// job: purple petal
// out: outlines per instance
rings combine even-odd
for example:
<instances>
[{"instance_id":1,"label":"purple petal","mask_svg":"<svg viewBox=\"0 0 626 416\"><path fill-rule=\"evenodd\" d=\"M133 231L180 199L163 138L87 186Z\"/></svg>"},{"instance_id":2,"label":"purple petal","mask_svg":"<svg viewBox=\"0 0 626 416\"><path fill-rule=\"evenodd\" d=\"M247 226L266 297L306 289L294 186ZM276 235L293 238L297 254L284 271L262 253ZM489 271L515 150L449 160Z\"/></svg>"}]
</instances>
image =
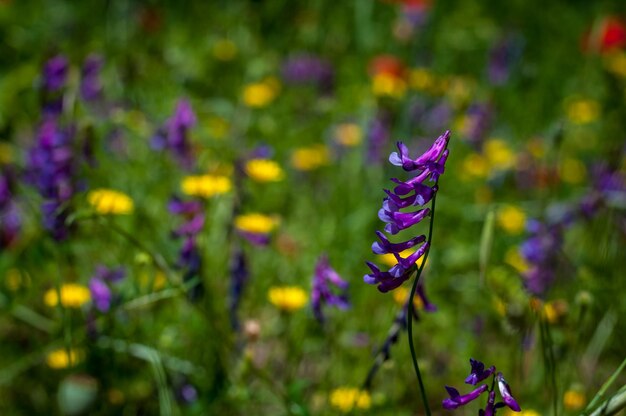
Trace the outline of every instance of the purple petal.
<instances>
[{"instance_id":1,"label":"purple petal","mask_svg":"<svg viewBox=\"0 0 626 416\"><path fill-rule=\"evenodd\" d=\"M496 377L498 383L498 387L503 400L506 405L512 410L517 412L521 411L521 408L513 397L511 393L509 385L506 382L501 372L499 372Z\"/></svg>"}]
</instances>

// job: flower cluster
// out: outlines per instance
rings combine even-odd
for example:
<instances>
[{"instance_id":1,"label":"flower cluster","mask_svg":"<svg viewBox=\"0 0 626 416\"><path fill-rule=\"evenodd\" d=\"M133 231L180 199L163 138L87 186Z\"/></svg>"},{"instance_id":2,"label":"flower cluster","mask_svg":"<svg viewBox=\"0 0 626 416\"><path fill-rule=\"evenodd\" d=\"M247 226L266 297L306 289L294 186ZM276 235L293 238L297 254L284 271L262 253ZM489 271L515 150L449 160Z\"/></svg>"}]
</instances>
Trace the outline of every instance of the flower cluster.
<instances>
[{"instance_id":1,"label":"flower cluster","mask_svg":"<svg viewBox=\"0 0 626 416\"><path fill-rule=\"evenodd\" d=\"M511 393L510 389L501 372L496 373L496 367L492 366L486 369L484 364L477 360L470 358L471 372L469 376L465 379L465 383L474 386L493 375L493 381L490 386L484 384L465 395L461 395L457 389L446 385L445 387L450 397L443 400L442 404L445 409L452 410L464 405L476 399L485 392L488 392L488 401L485 409L479 411L479 416L490 416L495 415L497 410L506 406L513 411L518 412L522 410ZM497 383L502 401L495 403L496 398L495 384Z\"/></svg>"},{"instance_id":2,"label":"flower cluster","mask_svg":"<svg viewBox=\"0 0 626 416\"><path fill-rule=\"evenodd\" d=\"M183 168L189 169L193 166L194 158L193 158L191 145L189 141L189 129L195 126L197 120L190 103L185 99L180 99L177 104L174 114L170 119L168 119L164 126L160 128L152 139L152 147L157 150L168 149Z\"/></svg>"},{"instance_id":3,"label":"flower cluster","mask_svg":"<svg viewBox=\"0 0 626 416\"><path fill-rule=\"evenodd\" d=\"M42 107L44 115L54 117L60 115L63 111L63 90L66 84L69 67L69 63L66 57L62 55L58 55L49 59L44 65L41 81Z\"/></svg>"},{"instance_id":4,"label":"flower cluster","mask_svg":"<svg viewBox=\"0 0 626 416\"><path fill-rule=\"evenodd\" d=\"M100 78L100 74L104 61L102 57L93 53L87 57L84 62L81 71L82 76L80 86L80 93L83 100L88 102L98 100L102 95L103 87Z\"/></svg>"},{"instance_id":5,"label":"flower cluster","mask_svg":"<svg viewBox=\"0 0 626 416\"><path fill-rule=\"evenodd\" d=\"M403 212L402 209L417 206L424 206L433 198L437 190L437 182L444 169L449 152L447 149L450 133L446 130L425 153L415 159L410 159L408 148L401 142L397 142L398 152L393 152L388 159L394 165L399 166L408 172L416 172L416 176L404 182L395 178L391 180L397 184L393 191L385 190L388 196L383 201L383 205L379 212L379 218L386 223L385 232L394 235L419 223L431 213L430 208L423 208L413 212ZM380 291L385 293L398 287L409 278L416 268L415 263L430 249L425 235L420 235L400 243L393 243L381 232L376 232L380 241L372 243L372 251L376 254L393 254L398 263L387 271L382 271L371 262L366 262L372 272L364 276L364 281L369 284L377 284ZM413 253L403 258L399 253L414 247L418 247ZM433 186L426 185L427 181L435 182Z\"/></svg>"},{"instance_id":6,"label":"flower cluster","mask_svg":"<svg viewBox=\"0 0 626 416\"><path fill-rule=\"evenodd\" d=\"M15 180L12 171L8 168L3 167L0 171L0 247L3 248L9 247L16 239L21 228L21 217L14 198L14 184Z\"/></svg>"},{"instance_id":7,"label":"flower cluster","mask_svg":"<svg viewBox=\"0 0 626 416\"><path fill-rule=\"evenodd\" d=\"M341 309L345 309L349 307L349 303L347 297L348 282L343 280L335 270L330 266L327 255L324 255L319 258L315 268L315 272L313 278L311 297L311 304L316 319L320 322L324 322L324 316L322 310L324 304L335 306ZM339 294L334 293L331 289L332 285L340 290Z\"/></svg>"},{"instance_id":8,"label":"flower cluster","mask_svg":"<svg viewBox=\"0 0 626 416\"><path fill-rule=\"evenodd\" d=\"M197 238L204 226L205 221L204 206L200 201L183 201L177 198L172 198L169 203L168 208L170 213L181 216L186 220L183 224L171 234L175 237L184 239L183 246L179 254L177 266L184 271L183 281L187 282L194 278L200 278L201 260L201 254L197 242ZM200 281L197 285L190 289L189 295L191 299L197 299L203 292L203 287Z\"/></svg>"},{"instance_id":9,"label":"flower cluster","mask_svg":"<svg viewBox=\"0 0 626 416\"><path fill-rule=\"evenodd\" d=\"M527 290L534 295L542 295L550 288L556 277L556 272L559 252L563 243L563 237L564 225L560 223L548 224L535 220L530 220L527 224L527 229L530 233L530 237L523 243L520 249L520 253L529 266L528 270L523 273L524 283Z\"/></svg>"},{"instance_id":10,"label":"flower cluster","mask_svg":"<svg viewBox=\"0 0 626 416\"><path fill-rule=\"evenodd\" d=\"M108 312L112 304L113 296L111 289L111 285L120 281L124 278L126 273L123 267L119 267L114 269L106 267L102 265L98 265L89 283L89 289L94 307L104 313Z\"/></svg>"},{"instance_id":11,"label":"flower cluster","mask_svg":"<svg viewBox=\"0 0 626 416\"><path fill-rule=\"evenodd\" d=\"M74 147L74 128L60 128L54 118L45 119L39 129L36 145L30 150L28 157L27 177L30 183L36 187L44 199L42 207L44 227L49 231L56 240L62 240L67 237L69 231L66 225L66 219L69 213L69 201L78 189L75 179L77 167L77 159Z\"/></svg>"},{"instance_id":12,"label":"flower cluster","mask_svg":"<svg viewBox=\"0 0 626 416\"><path fill-rule=\"evenodd\" d=\"M322 93L332 93L334 86L334 72L332 66L326 61L310 54L299 54L288 58L282 65L282 77L286 83L294 85L313 85Z\"/></svg>"}]
</instances>

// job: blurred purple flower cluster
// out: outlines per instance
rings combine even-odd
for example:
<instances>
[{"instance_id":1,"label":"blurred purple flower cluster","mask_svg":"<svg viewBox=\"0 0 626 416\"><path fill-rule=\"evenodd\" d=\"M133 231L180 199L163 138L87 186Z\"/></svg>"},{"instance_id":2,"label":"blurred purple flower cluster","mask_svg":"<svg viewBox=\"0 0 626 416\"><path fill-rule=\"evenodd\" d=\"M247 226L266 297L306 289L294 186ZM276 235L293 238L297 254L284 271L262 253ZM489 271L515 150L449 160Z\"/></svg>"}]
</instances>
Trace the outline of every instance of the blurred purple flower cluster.
<instances>
[{"instance_id":1,"label":"blurred purple flower cluster","mask_svg":"<svg viewBox=\"0 0 626 416\"><path fill-rule=\"evenodd\" d=\"M98 265L89 283L89 289L94 307L103 313L108 312L111 306L113 298L113 294L110 286L124 279L126 272L123 267L113 268L109 268L102 265Z\"/></svg>"},{"instance_id":2,"label":"blurred purple flower cluster","mask_svg":"<svg viewBox=\"0 0 626 416\"><path fill-rule=\"evenodd\" d=\"M311 295L311 302L313 311L316 318L319 322L324 322L325 318L322 311L323 305L330 305L342 309L347 309L349 305L347 296L348 282L343 280L335 270L330 265L327 255L322 255L318 260L315 269L313 280ZM333 285L340 292L337 294L333 292Z\"/></svg>"},{"instance_id":3,"label":"blurred purple flower cluster","mask_svg":"<svg viewBox=\"0 0 626 416\"><path fill-rule=\"evenodd\" d=\"M282 65L282 77L285 83L293 85L311 85L316 87L320 93L329 94L333 92L334 88L334 71L332 65L327 61L313 55L304 53L292 56L285 60Z\"/></svg>"},{"instance_id":4,"label":"blurred purple flower cluster","mask_svg":"<svg viewBox=\"0 0 626 416\"><path fill-rule=\"evenodd\" d=\"M176 106L173 116L166 121L165 125L158 129L151 142L152 147L156 150L167 150L171 152L174 157L181 166L186 169L191 169L195 162L189 137L189 130L196 125L197 119L189 101L185 99L179 99Z\"/></svg>"}]
</instances>

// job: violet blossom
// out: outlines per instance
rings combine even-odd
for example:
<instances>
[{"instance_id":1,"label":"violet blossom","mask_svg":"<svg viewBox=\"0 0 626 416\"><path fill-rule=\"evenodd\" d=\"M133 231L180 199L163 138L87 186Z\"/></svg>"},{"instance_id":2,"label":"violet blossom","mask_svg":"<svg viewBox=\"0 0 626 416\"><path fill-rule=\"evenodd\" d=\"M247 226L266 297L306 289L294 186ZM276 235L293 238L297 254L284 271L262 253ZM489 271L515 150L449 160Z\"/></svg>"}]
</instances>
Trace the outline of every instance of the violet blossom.
<instances>
[{"instance_id":1,"label":"violet blossom","mask_svg":"<svg viewBox=\"0 0 626 416\"><path fill-rule=\"evenodd\" d=\"M69 201L78 189L76 181L77 161L74 146L74 128L60 128L55 119L50 118L43 121L38 132L37 142L29 152L28 157L26 177L28 182L35 186L44 199L42 206L43 220L44 226L56 240L64 240L68 235L69 230L66 224L66 219L69 213Z\"/></svg>"},{"instance_id":2,"label":"violet blossom","mask_svg":"<svg viewBox=\"0 0 626 416\"><path fill-rule=\"evenodd\" d=\"M105 313L109 311L112 303L113 295L111 288L112 284L119 282L125 277L126 272L123 267L115 268L109 268L105 266L98 265L89 283L89 288L93 304L98 311Z\"/></svg>"},{"instance_id":3,"label":"violet blossom","mask_svg":"<svg viewBox=\"0 0 626 416\"><path fill-rule=\"evenodd\" d=\"M0 167L0 248L8 248L16 241L21 228L21 217L15 199L14 190L15 180L13 172L7 167Z\"/></svg>"},{"instance_id":4,"label":"violet blossom","mask_svg":"<svg viewBox=\"0 0 626 416\"><path fill-rule=\"evenodd\" d=\"M300 54L289 57L282 65L282 77L287 84L296 85L313 85L322 93L328 94L333 92L334 86L334 72L330 63L322 59L310 54Z\"/></svg>"},{"instance_id":5,"label":"violet blossom","mask_svg":"<svg viewBox=\"0 0 626 416\"><path fill-rule=\"evenodd\" d=\"M391 180L397 184L393 191L385 190L388 196L383 200L383 205L378 214L380 219L386 223L385 230L388 234L394 235L417 224L431 214L430 208L422 208L415 211L406 212L401 210L411 207L423 206L429 203L436 193L439 176L444 172L445 165L449 152L447 148L450 132L446 131L443 135L439 136L430 148L420 156L415 159L410 159L408 148L401 142L396 143L399 151L391 153L389 160L393 165L402 167L405 171L415 173L414 177L404 182L394 178ZM376 232L380 241L372 243L372 251L376 254L393 254L398 263L387 271L382 271L371 262L366 262L372 273L364 275L364 281L369 284L376 284L381 292L386 292L397 288L409 278L417 268L415 263L429 250L429 244L424 234L411 238L405 242L393 243L381 232ZM401 257L400 252L414 247L418 247L416 251L406 257ZM432 186L427 184L433 182Z\"/></svg>"},{"instance_id":6,"label":"violet blossom","mask_svg":"<svg viewBox=\"0 0 626 416\"><path fill-rule=\"evenodd\" d=\"M495 373L496 369L494 365L485 370L485 364L477 360L470 358L471 372L465 381L466 384L475 385L491 376L492 380L491 387L487 384L483 384L469 393L462 395L456 388L448 386L444 386L450 397L443 400L442 405L444 409L452 410L465 405L475 400L484 393L488 391L488 397L486 407L478 412L480 416L491 416L495 415L497 410L504 407L508 407L515 412L520 412L521 408L511 393L510 387L505 380L501 372ZM497 383L502 401L496 402L496 395L495 386Z\"/></svg>"},{"instance_id":7,"label":"violet blossom","mask_svg":"<svg viewBox=\"0 0 626 416\"><path fill-rule=\"evenodd\" d=\"M311 303L314 314L316 318L319 322L324 322L325 318L322 311L323 305L329 305L334 306L340 309L346 309L350 306L347 297L348 282L342 279L336 271L330 265L327 255L322 255L318 260L315 269L313 280L311 295ZM332 291L334 286L339 293Z\"/></svg>"},{"instance_id":8,"label":"violet blossom","mask_svg":"<svg viewBox=\"0 0 626 416\"><path fill-rule=\"evenodd\" d=\"M83 100L88 102L98 100L101 96L103 87L100 78L100 73L104 62L102 57L95 54L90 54L85 60L81 72L80 94Z\"/></svg>"},{"instance_id":9,"label":"violet blossom","mask_svg":"<svg viewBox=\"0 0 626 416\"><path fill-rule=\"evenodd\" d=\"M204 208L203 204L199 201L195 200L191 201L183 201L175 197L170 200L168 207L170 213L183 217L185 221L177 229L172 232L172 235L177 238L183 238L183 245L180 251L177 263L177 267L183 270L183 281L186 283L195 278L201 279L200 273L202 260L197 242L197 238L204 226L205 219ZM200 281L190 289L188 294L191 300L196 300L203 294L204 288L201 281Z\"/></svg>"},{"instance_id":10,"label":"violet blossom","mask_svg":"<svg viewBox=\"0 0 626 416\"><path fill-rule=\"evenodd\" d=\"M162 150L166 149L172 153L174 157L182 167L188 169L192 168L194 161L191 144L189 140L189 130L196 125L197 119L189 101L185 99L180 99L177 103L173 116L156 132L152 139L152 147L157 150Z\"/></svg>"},{"instance_id":11,"label":"violet blossom","mask_svg":"<svg viewBox=\"0 0 626 416\"><path fill-rule=\"evenodd\" d=\"M531 234L529 238L521 245L520 252L522 256L529 265L529 269L523 273L524 285L528 291L534 295L539 296L543 295L552 285L556 277L556 265L558 262L558 256L563 243L563 238L564 224L558 222L554 224L545 224L536 220L529 220L527 228Z\"/></svg>"},{"instance_id":12,"label":"violet blossom","mask_svg":"<svg viewBox=\"0 0 626 416\"><path fill-rule=\"evenodd\" d=\"M62 55L58 55L49 59L44 65L41 78L42 104L42 109L45 116L50 117L55 117L59 115L63 112L63 90L66 84L69 67L68 59Z\"/></svg>"}]
</instances>

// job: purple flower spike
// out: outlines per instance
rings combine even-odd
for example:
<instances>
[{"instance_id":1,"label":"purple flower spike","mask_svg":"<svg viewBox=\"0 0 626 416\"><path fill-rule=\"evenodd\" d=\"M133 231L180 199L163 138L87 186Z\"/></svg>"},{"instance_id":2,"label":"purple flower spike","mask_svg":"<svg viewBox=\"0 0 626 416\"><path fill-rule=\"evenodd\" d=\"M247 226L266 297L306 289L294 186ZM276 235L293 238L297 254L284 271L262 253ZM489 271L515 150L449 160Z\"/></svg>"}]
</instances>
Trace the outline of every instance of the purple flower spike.
<instances>
[{"instance_id":1,"label":"purple flower spike","mask_svg":"<svg viewBox=\"0 0 626 416\"><path fill-rule=\"evenodd\" d=\"M491 366L486 371L484 364L481 362L470 357L471 371L469 376L465 379L465 383L475 385L488 377L495 372L495 366Z\"/></svg>"},{"instance_id":2,"label":"purple flower spike","mask_svg":"<svg viewBox=\"0 0 626 416\"><path fill-rule=\"evenodd\" d=\"M43 70L43 86L44 90L51 92L59 90L65 86L69 65L66 57L62 55L58 55L49 59L46 63Z\"/></svg>"},{"instance_id":3,"label":"purple flower spike","mask_svg":"<svg viewBox=\"0 0 626 416\"><path fill-rule=\"evenodd\" d=\"M392 152L388 160L394 165L402 167L406 171L415 172L415 176L404 182L395 178L391 179L396 185L393 191L384 190L387 195L378 214L379 218L386 224L383 230L389 234L394 235L415 225L431 214L431 209L426 207L406 212L401 210L415 206L422 207L432 200L437 190L437 180L444 171L444 167L448 154L447 145L451 134L447 130L443 135L439 136L427 151L415 159L410 159L408 147L402 142L397 143L398 152ZM424 235L420 235L403 242L391 242L382 232L378 231L377 235L380 241L372 243L372 251L376 254L393 254L398 263L386 271L382 271L372 263L366 263L372 272L364 276L364 281L369 284L379 284L378 289L383 292L395 289L408 279L416 269L415 263L428 252L429 246ZM400 252L421 245L419 248L407 257L401 257ZM428 306L434 309L434 304ZM430 186L428 182L435 182Z\"/></svg>"},{"instance_id":4,"label":"purple flower spike","mask_svg":"<svg viewBox=\"0 0 626 416\"><path fill-rule=\"evenodd\" d=\"M111 305L111 301L112 295L110 288L101 280L93 277L89 283L89 288L93 302L94 306L101 312L105 313L109 311Z\"/></svg>"},{"instance_id":5,"label":"purple flower spike","mask_svg":"<svg viewBox=\"0 0 626 416\"><path fill-rule=\"evenodd\" d=\"M315 317L320 322L324 322L325 318L322 312L322 308L324 304L332 305L340 309L346 309L350 306L347 297L348 282L344 281L334 269L330 265L327 256L323 255L319 259L316 265L313 281L311 296L311 303ZM332 291L332 285L338 289L339 293L337 294Z\"/></svg>"},{"instance_id":6,"label":"purple flower spike","mask_svg":"<svg viewBox=\"0 0 626 416\"><path fill-rule=\"evenodd\" d=\"M499 372L496 377L497 384L504 403L512 410L518 412L522 410L519 405L512 395L509 386L505 380L501 372Z\"/></svg>"},{"instance_id":7,"label":"purple flower spike","mask_svg":"<svg viewBox=\"0 0 626 416\"><path fill-rule=\"evenodd\" d=\"M485 384L465 395L461 395L455 388L448 386L444 386L451 398L444 399L442 403L443 407L449 410L455 409L468 403L476 399L483 393L488 390L488 386Z\"/></svg>"}]
</instances>

